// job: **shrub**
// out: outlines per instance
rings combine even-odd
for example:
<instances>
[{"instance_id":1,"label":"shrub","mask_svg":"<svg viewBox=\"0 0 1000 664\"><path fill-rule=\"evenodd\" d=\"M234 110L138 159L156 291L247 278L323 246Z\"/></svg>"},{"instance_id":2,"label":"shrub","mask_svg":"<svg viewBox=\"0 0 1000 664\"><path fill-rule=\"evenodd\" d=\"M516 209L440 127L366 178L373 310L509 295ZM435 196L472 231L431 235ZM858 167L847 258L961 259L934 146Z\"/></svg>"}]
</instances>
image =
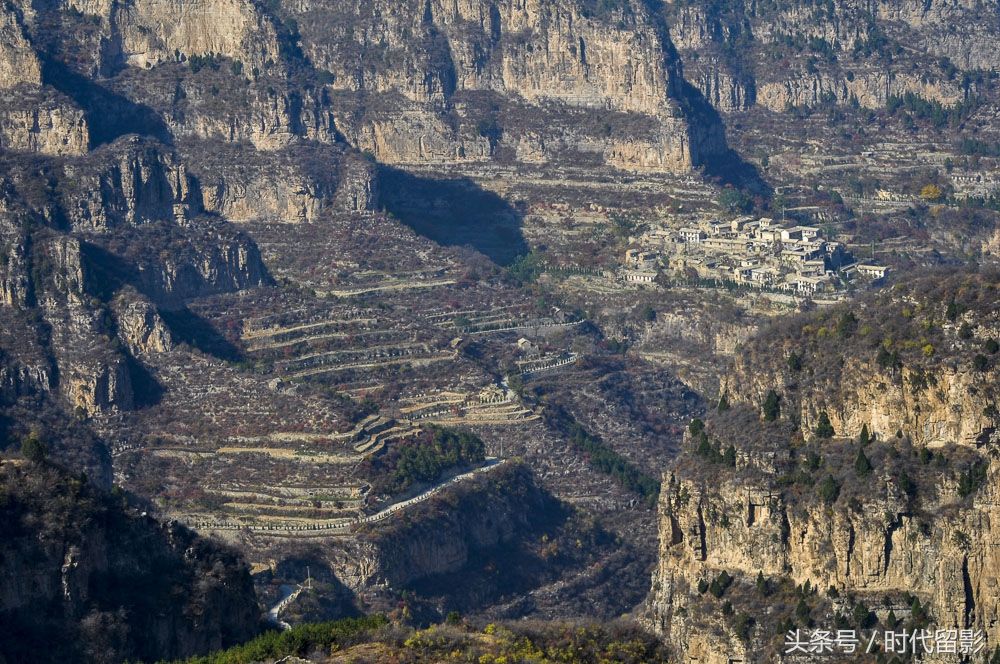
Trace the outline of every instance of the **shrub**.
<instances>
[{"instance_id":1,"label":"shrub","mask_svg":"<svg viewBox=\"0 0 1000 664\"><path fill-rule=\"evenodd\" d=\"M771 593L771 589L770 584L767 579L763 575L759 570L756 582L756 588L759 593L765 597L769 596Z\"/></svg>"},{"instance_id":2,"label":"shrub","mask_svg":"<svg viewBox=\"0 0 1000 664\"><path fill-rule=\"evenodd\" d=\"M960 475L958 486L959 495L964 498L976 492L985 484L987 477L988 463L981 461L976 461Z\"/></svg>"},{"instance_id":3,"label":"shrub","mask_svg":"<svg viewBox=\"0 0 1000 664\"><path fill-rule=\"evenodd\" d=\"M20 452L23 457L33 463L41 463L45 461L47 454L47 450L45 445L40 439L36 432L32 432L21 442Z\"/></svg>"},{"instance_id":4,"label":"shrub","mask_svg":"<svg viewBox=\"0 0 1000 664\"><path fill-rule=\"evenodd\" d=\"M851 312L845 312L839 319L837 323L836 329L838 336L845 339L851 337L856 332L858 325L858 321L855 315Z\"/></svg>"},{"instance_id":5,"label":"shrub","mask_svg":"<svg viewBox=\"0 0 1000 664\"><path fill-rule=\"evenodd\" d=\"M879 366L884 369L899 369L902 365L898 352L894 351L890 352L885 347L880 347L876 360Z\"/></svg>"},{"instance_id":6,"label":"shrub","mask_svg":"<svg viewBox=\"0 0 1000 664\"><path fill-rule=\"evenodd\" d=\"M862 629L870 627L874 624L876 619L873 613L862 603L858 603L853 607L852 616L856 625Z\"/></svg>"},{"instance_id":7,"label":"shrub","mask_svg":"<svg viewBox=\"0 0 1000 664\"><path fill-rule=\"evenodd\" d=\"M901 470L896 479L899 487L908 497L912 498L916 495L918 487L911 477L907 474L905 470Z\"/></svg>"},{"instance_id":8,"label":"shrub","mask_svg":"<svg viewBox=\"0 0 1000 664\"><path fill-rule=\"evenodd\" d=\"M752 208L753 202L750 196L745 192L741 190L728 187L719 194L718 203L722 208L731 213L744 213L749 212Z\"/></svg>"},{"instance_id":9,"label":"shrub","mask_svg":"<svg viewBox=\"0 0 1000 664\"><path fill-rule=\"evenodd\" d=\"M799 623L807 626L811 624L811 610L804 598L800 598L795 610L795 615Z\"/></svg>"},{"instance_id":10,"label":"shrub","mask_svg":"<svg viewBox=\"0 0 1000 664\"><path fill-rule=\"evenodd\" d=\"M787 359L787 363L789 370L795 372L799 372L802 368L802 358L796 353L794 352L789 355Z\"/></svg>"},{"instance_id":11,"label":"shrub","mask_svg":"<svg viewBox=\"0 0 1000 664\"><path fill-rule=\"evenodd\" d=\"M342 644L358 637L364 633L386 625L388 621L381 615L356 618L350 618L332 622L304 624L283 632L269 631L242 645L206 656L189 659L187 664L248 664L261 661L271 661L292 655L304 655L315 649L327 649L336 644Z\"/></svg>"},{"instance_id":12,"label":"shrub","mask_svg":"<svg viewBox=\"0 0 1000 664\"><path fill-rule=\"evenodd\" d=\"M836 480L829 474L818 486L818 495L826 504L833 504L839 496L840 491L840 487Z\"/></svg>"},{"instance_id":13,"label":"shrub","mask_svg":"<svg viewBox=\"0 0 1000 664\"><path fill-rule=\"evenodd\" d=\"M751 616L741 611L736 617L733 624L733 629L737 636L745 642L750 640L755 622Z\"/></svg>"},{"instance_id":14,"label":"shrub","mask_svg":"<svg viewBox=\"0 0 1000 664\"><path fill-rule=\"evenodd\" d=\"M717 598L721 598L726 591L731 585L733 581L732 577L724 570L711 582L708 589L711 594Z\"/></svg>"}]
</instances>

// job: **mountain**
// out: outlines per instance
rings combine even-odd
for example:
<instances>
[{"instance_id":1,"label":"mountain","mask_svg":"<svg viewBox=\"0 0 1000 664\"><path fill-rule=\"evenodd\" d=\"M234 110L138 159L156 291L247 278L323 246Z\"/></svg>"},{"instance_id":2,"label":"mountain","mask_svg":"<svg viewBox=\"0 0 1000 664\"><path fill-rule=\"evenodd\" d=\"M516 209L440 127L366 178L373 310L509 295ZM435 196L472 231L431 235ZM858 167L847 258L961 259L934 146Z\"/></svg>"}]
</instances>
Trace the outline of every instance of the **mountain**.
<instances>
[{"instance_id":1,"label":"mountain","mask_svg":"<svg viewBox=\"0 0 1000 664\"><path fill-rule=\"evenodd\" d=\"M0 456L13 465L40 439L54 464L88 478L73 511L123 492L132 508L107 504L152 533L248 562L259 603L290 624L380 612L425 626L458 611L469 621L610 619L644 613L650 573L656 569L648 620L671 647L690 653L766 650L765 625L785 623L736 597L759 570L774 602L806 603L805 613L842 611L822 586L869 604L868 590L885 589L901 611L991 629L975 575L991 565L972 553L989 531L975 522L994 433L992 266L1000 249L1000 142L996 80L1000 3L980 0L771 1L657 0L222 0L14 1L0 7ZM239 625L206 629L204 641L179 618L93 619L118 635L115 657L181 657L244 639L245 578L222 594ZM745 558L741 536L707 529L741 493L740 481L766 492L737 522L774 525ZM950 564L937 578L960 600L950 604L896 566L914 528L920 551ZM71 633L89 612L131 611L128 597L82 601L57 620L48 593L43 617ZM724 572L737 580L715 586L734 611L705 629L715 593L688 593ZM196 564L182 573L191 593L219 576ZM953 512L971 520L950 535L927 521ZM886 480L867 493L847 481L856 461L867 481ZM144 652L133 637L147 627L161 637ZM804 547L781 533L811 523ZM861 452L852 441L863 429L877 438ZM864 509L834 516L852 498ZM120 554L146 550L127 537Z\"/></svg>"},{"instance_id":2,"label":"mountain","mask_svg":"<svg viewBox=\"0 0 1000 664\"><path fill-rule=\"evenodd\" d=\"M0 550L4 573L0 587L0 659L7 662L110 662L177 658L235 645L258 633L259 612L248 568L237 552L201 538L177 523L162 524L126 504L121 495L111 495L92 488L85 477L75 476L44 461L5 461L0 468L0 521L4 535Z\"/></svg>"},{"instance_id":3,"label":"mountain","mask_svg":"<svg viewBox=\"0 0 1000 664\"><path fill-rule=\"evenodd\" d=\"M692 420L683 451L665 477L660 500L660 556L649 604L649 624L686 656L712 661L746 657L746 661L770 661L785 650L786 631L832 624L841 629L969 629L983 634L987 643L995 643L996 561L991 547L996 463L997 273L986 269L980 272L956 271L923 276L837 308L780 321L747 343L726 383L727 404L703 420Z\"/></svg>"}]
</instances>

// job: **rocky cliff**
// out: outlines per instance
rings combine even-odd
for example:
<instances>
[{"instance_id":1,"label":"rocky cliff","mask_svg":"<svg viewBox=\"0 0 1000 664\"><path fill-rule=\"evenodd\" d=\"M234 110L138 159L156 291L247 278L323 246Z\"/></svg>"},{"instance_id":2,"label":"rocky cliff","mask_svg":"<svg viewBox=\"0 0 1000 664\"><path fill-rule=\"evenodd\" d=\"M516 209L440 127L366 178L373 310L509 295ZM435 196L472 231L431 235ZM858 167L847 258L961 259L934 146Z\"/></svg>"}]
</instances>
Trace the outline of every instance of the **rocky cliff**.
<instances>
[{"instance_id":1,"label":"rocky cliff","mask_svg":"<svg viewBox=\"0 0 1000 664\"><path fill-rule=\"evenodd\" d=\"M993 417L998 394L995 355L991 351L1000 332L994 274L948 273L901 283L888 290L821 313L790 318L744 345L721 388L731 401L761 407L772 390L777 395L781 413L799 425L802 434L809 436L825 412L837 433L856 437L865 426L870 432L893 437L898 431L920 445L936 446L953 443L979 447L995 438L996 423Z\"/></svg>"},{"instance_id":2,"label":"rocky cliff","mask_svg":"<svg viewBox=\"0 0 1000 664\"><path fill-rule=\"evenodd\" d=\"M722 112L742 111L757 105L780 112L789 108L837 103L880 109L891 98L911 93L949 105L963 102L976 88L976 73L997 68L997 56L993 45L1000 30L1000 5L994 2L928 2L885 0L873 3L845 0L824 4L802 3L763 4L754 2L720 4L672 1L664 6L672 37L685 63L685 76ZM970 26L958 35L955 25Z\"/></svg>"},{"instance_id":3,"label":"rocky cliff","mask_svg":"<svg viewBox=\"0 0 1000 664\"><path fill-rule=\"evenodd\" d=\"M720 147L720 138L705 131L706 118L693 118L679 83L679 65L659 18L641 3L624 2L595 11L587 2L415 2L389 7L374 3L306 3L284 7L300 29L303 48L316 67L330 76L329 88L341 98L363 92L379 95L366 98L363 112L339 112L338 127L358 147L371 151L380 160L398 163L479 161L500 155L505 146L522 155L529 141L535 158L555 159L559 144L575 152L596 153L604 162L623 168L687 171ZM552 128L543 121L532 124L532 131L517 130L517 116L536 115L541 121L555 106L586 111L617 111L628 123L650 118L656 127L648 139L586 131L579 122Z\"/></svg>"},{"instance_id":4,"label":"rocky cliff","mask_svg":"<svg viewBox=\"0 0 1000 664\"><path fill-rule=\"evenodd\" d=\"M8 661L97 662L185 657L236 644L256 633L259 614L248 568L234 552L198 538L181 526L161 524L124 506L121 498L97 493L84 481L45 464L7 462L0 467L0 524L5 535L0 546L5 571L0 581L0 655Z\"/></svg>"},{"instance_id":5,"label":"rocky cliff","mask_svg":"<svg viewBox=\"0 0 1000 664\"><path fill-rule=\"evenodd\" d=\"M705 422L691 422L683 453L665 476L660 501L660 556L650 599L649 624L680 652L703 661L776 661L783 649L782 634L793 628L949 628L982 630L990 651L1000 640L997 624L996 491L996 377L993 366L996 343L996 274L959 272L916 281L854 304L850 311L833 309L782 323L748 343L724 383L726 400ZM922 335L916 348L905 342L916 329ZM794 334L805 325L812 340Z\"/></svg>"},{"instance_id":6,"label":"rocky cliff","mask_svg":"<svg viewBox=\"0 0 1000 664\"><path fill-rule=\"evenodd\" d=\"M2 58L5 85L53 86L68 92L91 114L114 107L133 123L152 109L157 132L251 144L262 150L281 149L304 138L330 144L343 139L383 161L402 164L478 163L527 155L528 160L560 161L573 152L619 169L685 172L726 151L721 126L702 112L686 86L662 16L639 1L595 5L577 0L481 2L335 3L312 2L269 5L267 9L241 0L181 4L156 0L120 7L99 1L79 5L13 6L4 14L11 40ZM24 138L23 118L0 123L6 145L14 149L54 152L54 147ZM70 122L72 104L41 119L40 125ZM579 116L572 124L546 122L568 108ZM102 76L98 89L81 90L82 81ZM518 128L519 119L532 116L529 130ZM604 113L618 114L610 126ZM627 125L649 127L638 134ZM56 25L64 39L52 38Z\"/></svg>"},{"instance_id":7,"label":"rocky cliff","mask_svg":"<svg viewBox=\"0 0 1000 664\"><path fill-rule=\"evenodd\" d=\"M385 601L378 593L385 591L414 591L432 606L424 607L425 616L441 618L448 611L474 612L487 605L511 601L510 615L523 613L524 596L566 574L580 574L580 581L617 547L612 535L582 517L539 486L532 472L521 462L509 462L504 466L449 488L435 497L406 509L383 521L366 526L357 543L333 552L338 558L331 566L335 574L357 594L376 606Z\"/></svg>"},{"instance_id":8,"label":"rocky cliff","mask_svg":"<svg viewBox=\"0 0 1000 664\"><path fill-rule=\"evenodd\" d=\"M156 308L180 308L187 298L254 287L270 281L254 242L205 208L198 183L173 151L155 141L128 137L79 157L43 163L39 169L28 168L29 157L11 156L2 166L6 223L3 227L4 260L0 266L0 288L5 306L0 313L11 325L23 325L22 333L5 347L15 359L33 344L51 370L47 380L33 381L33 390L54 391L64 397L70 410L86 416L128 410L143 400L135 394L136 355L169 347L169 336ZM38 360L29 352L23 364L14 359L14 375L31 376ZM130 304L114 297L121 291Z\"/></svg>"}]
</instances>

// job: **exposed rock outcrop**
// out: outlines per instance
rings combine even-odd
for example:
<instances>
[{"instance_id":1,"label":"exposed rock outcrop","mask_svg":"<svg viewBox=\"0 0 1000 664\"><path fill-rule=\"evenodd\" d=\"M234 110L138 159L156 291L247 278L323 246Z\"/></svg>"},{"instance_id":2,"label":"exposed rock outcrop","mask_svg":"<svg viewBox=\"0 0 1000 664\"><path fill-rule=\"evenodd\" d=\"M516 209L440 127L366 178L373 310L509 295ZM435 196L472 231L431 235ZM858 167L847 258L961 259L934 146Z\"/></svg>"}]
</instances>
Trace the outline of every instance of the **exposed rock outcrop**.
<instances>
[{"instance_id":1,"label":"exposed rock outcrop","mask_svg":"<svg viewBox=\"0 0 1000 664\"><path fill-rule=\"evenodd\" d=\"M851 306L802 316L778 324L744 345L723 385L727 399L738 403L691 424L682 454L665 476L660 499L660 556L649 604L649 624L681 654L704 661L777 662L782 646L774 630L812 613L819 624L868 619L869 607L885 602L872 618L892 627L896 616L931 622L935 627L981 630L990 652L999 641L997 588L1000 584L1000 561L995 550L997 514L998 378L993 368L998 328L995 273L938 273L859 300ZM720 618L712 607L724 594L734 611ZM789 591L800 605L793 617L786 602ZM813 600L810 588L825 592ZM907 342L919 330L919 343Z\"/></svg>"},{"instance_id":2,"label":"exposed rock outcrop","mask_svg":"<svg viewBox=\"0 0 1000 664\"><path fill-rule=\"evenodd\" d=\"M15 89L0 91L0 99L4 102L0 106L0 149L38 153L57 156L85 154L89 146L89 130L83 112L64 97L47 88L37 90L21 86Z\"/></svg>"},{"instance_id":3,"label":"exposed rock outcrop","mask_svg":"<svg viewBox=\"0 0 1000 664\"><path fill-rule=\"evenodd\" d=\"M950 106L964 101L976 88L960 73L995 69L998 65L995 44L1000 28L1000 5L995 2L900 1L888 0L872 3L849 0L825 8L794 3L762 7L755 3L731 3L724 7L701 3L670 3L666 10L671 36L685 63L685 76L722 112L744 111L756 104L780 112L792 107L850 104L872 109L884 107L889 98L912 94ZM956 25L969 26L957 31Z\"/></svg>"},{"instance_id":4,"label":"exposed rock outcrop","mask_svg":"<svg viewBox=\"0 0 1000 664\"><path fill-rule=\"evenodd\" d=\"M166 352L173 347L173 341L169 329L154 306L131 288L120 293L113 302L118 336L129 349L133 355L138 356L145 354Z\"/></svg>"},{"instance_id":5,"label":"exposed rock outcrop","mask_svg":"<svg viewBox=\"0 0 1000 664\"><path fill-rule=\"evenodd\" d=\"M0 10L0 90L11 88L20 84L41 85L41 64L25 31L17 11L6 3Z\"/></svg>"},{"instance_id":6,"label":"exposed rock outcrop","mask_svg":"<svg viewBox=\"0 0 1000 664\"><path fill-rule=\"evenodd\" d=\"M121 500L97 492L85 482L40 464L16 465L8 461L0 465L0 518L5 535L1 544L5 573L0 581L0 655L11 661L119 661L129 659L155 660L186 657L238 643L256 633L259 614L247 566L234 552L194 536L191 532L173 524L165 525L123 507ZM52 633L59 633L65 638L51 639Z\"/></svg>"}]
</instances>

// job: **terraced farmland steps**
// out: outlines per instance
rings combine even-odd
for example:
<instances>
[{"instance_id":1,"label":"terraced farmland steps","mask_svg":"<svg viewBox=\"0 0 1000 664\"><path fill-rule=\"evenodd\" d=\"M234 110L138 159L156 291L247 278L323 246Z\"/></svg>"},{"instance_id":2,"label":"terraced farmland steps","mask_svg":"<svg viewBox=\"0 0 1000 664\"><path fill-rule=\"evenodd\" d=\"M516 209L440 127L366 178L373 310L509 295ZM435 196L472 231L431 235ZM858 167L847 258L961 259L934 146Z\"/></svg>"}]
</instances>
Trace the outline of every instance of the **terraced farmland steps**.
<instances>
[{"instance_id":1,"label":"terraced farmland steps","mask_svg":"<svg viewBox=\"0 0 1000 664\"><path fill-rule=\"evenodd\" d=\"M490 472L505 465L510 459L499 459L494 457L487 459L484 465L450 478L408 499L392 504L372 515L350 519L329 520L315 523L295 522L248 523L235 520L220 521L205 519L190 521L189 526L199 531L224 531L245 530L276 536L287 534L294 534L298 536L316 536L349 535L357 526L379 522L401 510L429 499L449 487L481 474Z\"/></svg>"}]
</instances>

